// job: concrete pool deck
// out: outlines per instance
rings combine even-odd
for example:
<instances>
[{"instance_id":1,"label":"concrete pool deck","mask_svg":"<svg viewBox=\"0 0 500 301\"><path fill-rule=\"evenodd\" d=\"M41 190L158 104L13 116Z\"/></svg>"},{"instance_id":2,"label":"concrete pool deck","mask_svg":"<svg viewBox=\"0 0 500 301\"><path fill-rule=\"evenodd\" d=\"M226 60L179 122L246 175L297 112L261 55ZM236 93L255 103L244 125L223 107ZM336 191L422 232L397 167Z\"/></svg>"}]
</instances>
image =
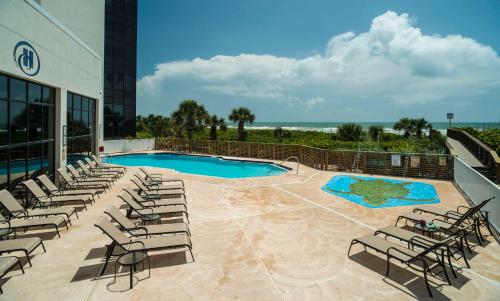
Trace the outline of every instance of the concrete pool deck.
<instances>
[{"instance_id":1,"label":"concrete pool deck","mask_svg":"<svg viewBox=\"0 0 500 301\"><path fill-rule=\"evenodd\" d=\"M32 269L25 264L25 276L16 270L8 274L13 276L2 286L4 292L0 300L232 300L408 300L428 298L421 273L394 264L390 276L385 278L385 258L355 245L348 259L347 252L350 242L353 238L372 233L375 229L394 224L397 216L410 210L412 206L371 209L342 199L322 191L321 187L333 176L341 173L318 171L301 165L298 175L291 173L280 176L235 180L176 173L171 170L148 168L152 171L181 177L185 180L195 263L185 253L151 252L151 277L147 279L148 271L135 273L135 287L128 291L128 268L123 269L115 284L110 284L113 280L113 261L101 278L94 278L103 264L104 245L110 241L93 225L106 207L112 204L118 207L122 204L116 196L122 188L130 186L130 177L139 170L130 166L128 173L108 192L86 211L81 212L69 230L62 230L60 240L48 231L21 233L17 237L44 235L47 253L43 255L39 249L32 254ZM500 295L500 247L492 237L487 237L488 243L483 247L473 245L473 254L468 254L472 269L463 268L463 260L453 261L458 270L458 279L453 278L451 287L439 276L430 276L430 282L435 300L494 300ZM434 185L441 199L439 206L451 209L467 203L450 181L414 180ZM296 164L286 163L292 168Z\"/></svg>"}]
</instances>

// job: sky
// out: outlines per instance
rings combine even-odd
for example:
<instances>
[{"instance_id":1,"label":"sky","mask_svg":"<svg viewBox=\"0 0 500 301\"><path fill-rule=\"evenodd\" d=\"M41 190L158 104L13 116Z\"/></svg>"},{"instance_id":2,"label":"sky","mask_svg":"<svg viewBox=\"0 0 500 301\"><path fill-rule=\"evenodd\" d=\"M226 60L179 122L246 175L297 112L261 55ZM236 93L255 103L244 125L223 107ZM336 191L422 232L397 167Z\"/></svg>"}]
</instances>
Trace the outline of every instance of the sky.
<instances>
[{"instance_id":1,"label":"sky","mask_svg":"<svg viewBox=\"0 0 500 301\"><path fill-rule=\"evenodd\" d=\"M226 118L232 108L244 105L256 114L256 121L338 122L343 121L393 121L403 117L424 117L431 121L446 121L446 112L454 112L456 121L500 122L500 1L399 1L263 0L241 1L217 0L149 0L139 1L138 22L137 94L137 113L143 115L151 113L169 115L183 99L194 99L205 106L209 112Z\"/></svg>"}]
</instances>

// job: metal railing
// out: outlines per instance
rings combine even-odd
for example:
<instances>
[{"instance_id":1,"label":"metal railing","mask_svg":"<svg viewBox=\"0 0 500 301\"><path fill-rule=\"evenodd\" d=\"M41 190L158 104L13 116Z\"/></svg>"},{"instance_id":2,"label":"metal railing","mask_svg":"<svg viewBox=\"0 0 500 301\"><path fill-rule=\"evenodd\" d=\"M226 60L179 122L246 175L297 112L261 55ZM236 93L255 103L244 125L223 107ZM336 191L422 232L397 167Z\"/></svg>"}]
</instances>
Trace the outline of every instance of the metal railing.
<instances>
[{"instance_id":1,"label":"metal railing","mask_svg":"<svg viewBox=\"0 0 500 301\"><path fill-rule=\"evenodd\" d=\"M500 226L500 187L494 183L458 158L454 157L454 180L456 184L470 200L472 202L476 205L489 198L494 197L483 209L488 212L490 224L498 231Z\"/></svg>"},{"instance_id":2,"label":"metal railing","mask_svg":"<svg viewBox=\"0 0 500 301\"><path fill-rule=\"evenodd\" d=\"M280 161L295 155L303 165L320 170L338 171L369 174L448 180L453 179L453 157L445 154L428 154L400 153L348 150L331 150L299 145L228 141L206 140L194 140L174 138L158 138L156 142L156 149L180 152L198 153L202 154L254 158Z\"/></svg>"},{"instance_id":3,"label":"metal railing","mask_svg":"<svg viewBox=\"0 0 500 301\"><path fill-rule=\"evenodd\" d=\"M277 164L278 165L280 165L284 163L284 162L288 162L291 159L295 159L296 161L296 170L295 174L298 174L299 170L300 159L296 156L291 156Z\"/></svg>"}]
</instances>

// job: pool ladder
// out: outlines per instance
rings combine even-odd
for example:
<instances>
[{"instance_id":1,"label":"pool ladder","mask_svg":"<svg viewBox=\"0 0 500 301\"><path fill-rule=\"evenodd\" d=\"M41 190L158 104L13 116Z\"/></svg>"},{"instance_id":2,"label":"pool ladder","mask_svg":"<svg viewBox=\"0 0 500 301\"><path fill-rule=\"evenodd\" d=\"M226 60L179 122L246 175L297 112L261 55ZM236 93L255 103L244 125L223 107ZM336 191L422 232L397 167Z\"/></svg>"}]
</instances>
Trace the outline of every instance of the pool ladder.
<instances>
[{"instance_id":1,"label":"pool ladder","mask_svg":"<svg viewBox=\"0 0 500 301\"><path fill-rule=\"evenodd\" d=\"M296 163L296 173L294 174L298 174L299 169L299 165L300 161L298 157L296 156L291 156L286 159L277 164L277 165L281 165L281 164L290 160L291 159L295 159Z\"/></svg>"}]
</instances>

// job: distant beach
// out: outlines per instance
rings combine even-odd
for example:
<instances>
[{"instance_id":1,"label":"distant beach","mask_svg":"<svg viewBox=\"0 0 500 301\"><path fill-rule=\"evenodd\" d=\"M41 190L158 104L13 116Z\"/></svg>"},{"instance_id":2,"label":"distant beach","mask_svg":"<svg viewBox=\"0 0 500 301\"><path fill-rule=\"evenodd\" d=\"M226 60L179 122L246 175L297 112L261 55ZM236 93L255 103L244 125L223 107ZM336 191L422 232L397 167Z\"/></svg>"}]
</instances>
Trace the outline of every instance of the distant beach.
<instances>
[{"instance_id":1,"label":"distant beach","mask_svg":"<svg viewBox=\"0 0 500 301\"><path fill-rule=\"evenodd\" d=\"M310 131L316 131L328 133L333 133L337 131L338 126L348 122L256 122L249 125L245 125L245 128L250 130L255 129L273 129L279 126L287 130ZM500 122L452 122L452 127L471 127L479 130L495 128L500 128ZM385 132L397 132L392 129L394 122L355 122L365 128L367 128L373 125L378 125L383 127ZM434 129L438 130L442 133L446 133L448 126L448 122L431 122ZM229 123L228 127L236 127L235 123Z\"/></svg>"}]
</instances>

